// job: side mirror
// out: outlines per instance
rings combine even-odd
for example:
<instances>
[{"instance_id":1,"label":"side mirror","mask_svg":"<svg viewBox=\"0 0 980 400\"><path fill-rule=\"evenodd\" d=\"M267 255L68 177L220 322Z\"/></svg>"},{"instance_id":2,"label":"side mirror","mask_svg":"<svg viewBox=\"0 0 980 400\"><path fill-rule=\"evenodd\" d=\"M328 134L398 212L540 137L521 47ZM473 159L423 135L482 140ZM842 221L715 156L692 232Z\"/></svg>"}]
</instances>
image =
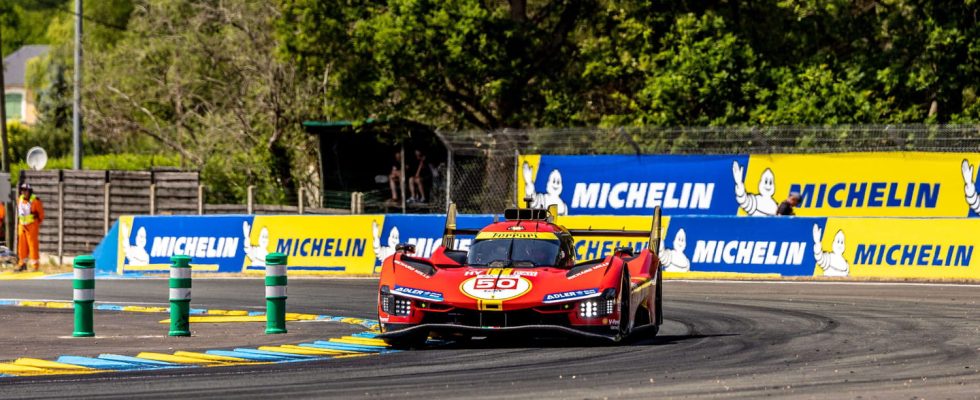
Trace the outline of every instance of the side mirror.
<instances>
[{"instance_id":1,"label":"side mirror","mask_svg":"<svg viewBox=\"0 0 980 400\"><path fill-rule=\"evenodd\" d=\"M399 253L414 254L416 250L416 246L414 244L404 243L399 243L398 245L397 243L395 250Z\"/></svg>"},{"instance_id":2,"label":"side mirror","mask_svg":"<svg viewBox=\"0 0 980 400\"><path fill-rule=\"evenodd\" d=\"M622 246L615 249L615 253L620 254L624 254L628 256L634 256L634 248L632 247L626 246Z\"/></svg>"}]
</instances>

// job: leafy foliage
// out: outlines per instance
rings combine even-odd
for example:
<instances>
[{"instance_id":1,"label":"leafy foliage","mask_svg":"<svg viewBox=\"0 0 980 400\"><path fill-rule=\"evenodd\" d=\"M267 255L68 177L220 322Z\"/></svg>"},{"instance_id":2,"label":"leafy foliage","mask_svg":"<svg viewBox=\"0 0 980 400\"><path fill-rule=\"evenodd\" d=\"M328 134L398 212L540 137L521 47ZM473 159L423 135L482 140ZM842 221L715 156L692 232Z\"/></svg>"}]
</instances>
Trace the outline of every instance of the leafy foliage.
<instances>
[{"instance_id":1,"label":"leafy foliage","mask_svg":"<svg viewBox=\"0 0 980 400\"><path fill-rule=\"evenodd\" d=\"M857 1L773 0L754 2L596 0L592 1L435 1L431 0L343 1L280 0L283 13L278 27L281 51L303 66L305 73L326 77L332 97L323 115L350 118L377 113L413 119L436 126L483 128L588 125L674 126L875 123L976 122L979 116L976 76L980 76L980 8L975 1Z\"/></svg>"},{"instance_id":2,"label":"leafy foliage","mask_svg":"<svg viewBox=\"0 0 980 400\"><path fill-rule=\"evenodd\" d=\"M606 0L279 0L274 2L199 0L108 0L86 3L85 115L88 153L174 154L181 166L199 169L219 201L240 201L248 185L259 185L260 201L293 201L298 188L319 181L312 138L301 131L301 120L354 120L398 118L446 130L586 126L621 127L835 125L977 123L980 117L980 6L977 1L861 0L664 1ZM42 116L29 141L48 145L53 155L67 154L70 124L72 12L70 0L6 0L0 4L4 55L27 43L49 43L55 48L47 58L31 65L30 82L37 89ZM724 130L688 130L672 140L646 129L610 130L610 145L692 152L707 134L723 139ZM14 138L12 144L19 152L29 142ZM801 137L798 146L816 146L811 138ZM529 138L531 142L548 142L550 138Z\"/></svg>"}]
</instances>

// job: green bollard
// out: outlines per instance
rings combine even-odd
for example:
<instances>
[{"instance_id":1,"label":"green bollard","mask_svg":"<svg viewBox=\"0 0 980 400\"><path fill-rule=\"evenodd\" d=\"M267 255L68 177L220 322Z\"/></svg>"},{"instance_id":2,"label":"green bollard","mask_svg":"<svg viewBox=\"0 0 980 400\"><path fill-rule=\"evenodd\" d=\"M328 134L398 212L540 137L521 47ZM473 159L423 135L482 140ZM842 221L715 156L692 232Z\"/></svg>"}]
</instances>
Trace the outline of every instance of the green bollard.
<instances>
[{"instance_id":1,"label":"green bollard","mask_svg":"<svg viewBox=\"0 0 980 400\"><path fill-rule=\"evenodd\" d=\"M86 254L75 258L73 262L73 270L74 274L73 287L74 313L74 326L73 337L94 337L93 324L93 311L95 280L94 278L95 272L95 258Z\"/></svg>"},{"instance_id":2,"label":"green bollard","mask_svg":"<svg viewBox=\"0 0 980 400\"><path fill-rule=\"evenodd\" d=\"M267 302L267 325L266 334L278 334L287 333L285 319L287 277L286 266L287 256L281 253L269 253L266 258L265 294Z\"/></svg>"},{"instance_id":3,"label":"green bollard","mask_svg":"<svg viewBox=\"0 0 980 400\"><path fill-rule=\"evenodd\" d=\"M190 268L191 257L184 255L177 255L170 258L172 263L170 270L169 289L170 311L170 325L169 336L191 336L189 329L189 307L191 299L191 266Z\"/></svg>"}]
</instances>

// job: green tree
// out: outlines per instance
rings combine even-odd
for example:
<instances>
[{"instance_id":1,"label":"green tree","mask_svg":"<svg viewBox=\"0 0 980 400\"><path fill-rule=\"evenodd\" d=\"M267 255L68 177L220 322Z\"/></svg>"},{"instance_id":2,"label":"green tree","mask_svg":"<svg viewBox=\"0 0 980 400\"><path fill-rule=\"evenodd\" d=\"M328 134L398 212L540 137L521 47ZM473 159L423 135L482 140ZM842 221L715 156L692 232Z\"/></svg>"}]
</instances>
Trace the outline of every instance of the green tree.
<instances>
[{"instance_id":1,"label":"green tree","mask_svg":"<svg viewBox=\"0 0 980 400\"><path fill-rule=\"evenodd\" d=\"M575 34L596 11L596 2L576 0L487 2L479 0L438 1L434 0L346 1L281 0L283 15L279 25L279 37L283 51L301 65L307 73L321 77L328 82L330 102L324 105L323 115L332 119L360 119L369 115L392 116L418 120L434 125L457 127L470 126L488 129L532 125L549 112L547 98L561 99L568 88L567 82L577 76L569 66L575 59Z\"/></svg>"},{"instance_id":2,"label":"green tree","mask_svg":"<svg viewBox=\"0 0 980 400\"><path fill-rule=\"evenodd\" d=\"M88 132L106 145L121 151L127 148L147 148L176 153L181 157L183 166L200 169L214 201L238 201L244 198L247 186L257 184L259 201L294 201L298 187L317 181L309 138L301 131L300 120L308 114L307 99L315 96L314 87L298 76L292 64L283 62L275 57L276 45L272 23L279 13L275 7L258 2L231 2L180 0L153 0L139 3L129 18L126 31L110 46L90 52L85 109Z\"/></svg>"}]
</instances>

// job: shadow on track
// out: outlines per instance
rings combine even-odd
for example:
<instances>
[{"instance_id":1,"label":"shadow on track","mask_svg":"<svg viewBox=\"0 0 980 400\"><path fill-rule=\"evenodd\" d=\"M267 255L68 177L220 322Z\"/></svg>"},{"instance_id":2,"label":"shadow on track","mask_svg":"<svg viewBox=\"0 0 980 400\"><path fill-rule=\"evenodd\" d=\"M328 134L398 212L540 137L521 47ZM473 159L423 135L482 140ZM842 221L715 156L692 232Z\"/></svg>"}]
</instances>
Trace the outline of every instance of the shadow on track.
<instances>
[{"instance_id":1,"label":"shadow on track","mask_svg":"<svg viewBox=\"0 0 980 400\"><path fill-rule=\"evenodd\" d=\"M456 340L450 340L437 344L431 344L415 350L476 349L505 349L528 348L568 348L587 347L650 346L672 345L687 341L716 337L734 336L737 334L688 334L684 335L663 335L652 337L636 337L620 343L616 343L605 341L560 337L539 337L501 336Z\"/></svg>"}]
</instances>

